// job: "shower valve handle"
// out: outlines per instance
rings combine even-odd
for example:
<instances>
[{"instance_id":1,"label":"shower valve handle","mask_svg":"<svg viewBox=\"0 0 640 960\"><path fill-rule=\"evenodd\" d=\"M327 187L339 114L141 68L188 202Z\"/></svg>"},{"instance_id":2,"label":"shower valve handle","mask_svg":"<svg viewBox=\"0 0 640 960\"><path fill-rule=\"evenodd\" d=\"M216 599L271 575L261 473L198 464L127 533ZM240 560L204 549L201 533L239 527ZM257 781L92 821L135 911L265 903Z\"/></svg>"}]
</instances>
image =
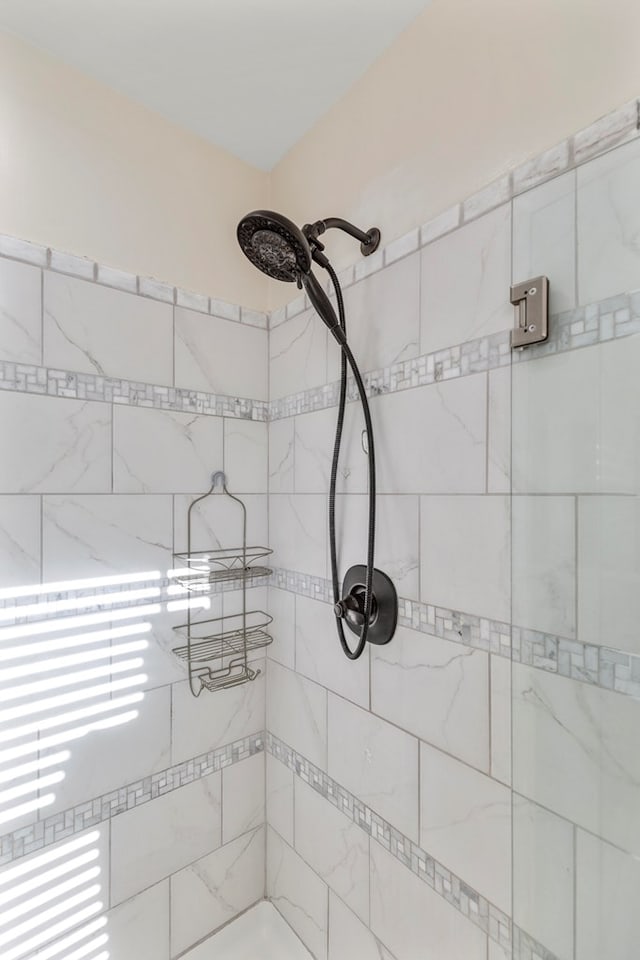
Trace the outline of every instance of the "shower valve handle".
<instances>
[{"instance_id":1,"label":"shower valve handle","mask_svg":"<svg viewBox=\"0 0 640 960\"><path fill-rule=\"evenodd\" d=\"M344 599L337 602L334 606L334 613L338 619L347 618L352 622L360 625L364 624L365 619L359 602L353 595L349 594Z\"/></svg>"}]
</instances>

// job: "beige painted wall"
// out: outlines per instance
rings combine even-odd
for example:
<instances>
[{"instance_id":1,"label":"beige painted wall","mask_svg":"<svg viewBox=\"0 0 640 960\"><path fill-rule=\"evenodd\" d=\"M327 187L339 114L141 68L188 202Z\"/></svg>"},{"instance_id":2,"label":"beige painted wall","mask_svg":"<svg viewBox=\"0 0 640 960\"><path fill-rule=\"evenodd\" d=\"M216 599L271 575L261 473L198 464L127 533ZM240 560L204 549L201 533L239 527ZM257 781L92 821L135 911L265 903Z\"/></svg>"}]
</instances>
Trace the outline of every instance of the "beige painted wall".
<instances>
[{"instance_id":1,"label":"beige painted wall","mask_svg":"<svg viewBox=\"0 0 640 960\"><path fill-rule=\"evenodd\" d=\"M254 307L277 306L296 293L290 284L268 284L243 259L233 239L237 221L246 210L270 204L300 222L330 215L346 216L365 227L379 223L385 243L413 228L525 160L640 93L640 3L636 0L433 0L426 10L268 176L12 37L0 33L0 230ZM339 267L355 259L358 248L339 237L330 238L330 253Z\"/></svg>"},{"instance_id":2,"label":"beige painted wall","mask_svg":"<svg viewBox=\"0 0 640 960\"><path fill-rule=\"evenodd\" d=\"M265 204L269 176L13 37L0 32L0 231L102 261L108 264L256 308L265 308L267 281L246 262L234 241L236 223L247 210Z\"/></svg>"},{"instance_id":3,"label":"beige painted wall","mask_svg":"<svg viewBox=\"0 0 640 960\"><path fill-rule=\"evenodd\" d=\"M300 223L331 215L344 216L365 227L378 223L383 232L383 242L389 242L479 189L511 168L640 94L640 2L636 0L436 0L348 92L281 161L272 173L271 204ZM343 267L357 256L357 248L332 236L329 250L336 264ZM289 285L273 284L270 292L274 307L290 298Z\"/></svg>"}]
</instances>

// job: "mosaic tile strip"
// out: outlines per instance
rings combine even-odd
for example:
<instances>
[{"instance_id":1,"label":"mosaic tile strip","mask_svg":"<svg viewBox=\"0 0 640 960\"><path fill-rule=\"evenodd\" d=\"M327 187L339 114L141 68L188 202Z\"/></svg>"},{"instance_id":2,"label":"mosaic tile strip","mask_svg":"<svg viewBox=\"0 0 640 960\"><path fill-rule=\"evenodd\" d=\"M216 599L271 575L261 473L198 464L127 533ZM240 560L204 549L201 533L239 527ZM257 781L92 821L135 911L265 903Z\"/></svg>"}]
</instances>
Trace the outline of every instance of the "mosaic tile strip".
<instances>
[{"instance_id":1,"label":"mosaic tile strip","mask_svg":"<svg viewBox=\"0 0 640 960\"><path fill-rule=\"evenodd\" d=\"M194 293L151 278L143 277L78 256L65 253L7 235L0 235L0 256L18 260L63 274L135 294L231 321L267 329L268 318L266 313L238 306L201 293Z\"/></svg>"},{"instance_id":2,"label":"mosaic tile strip","mask_svg":"<svg viewBox=\"0 0 640 960\"><path fill-rule=\"evenodd\" d=\"M382 368L363 374L367 396L373 397L437 383L510 365L511 361L510 330L489 336L480 338ZM270 405L270 420L276 420L338 405L340 383L337 381L272 401ZM348 381L347 397L350 402L358 398L355 382L351 377Z\"/></svg>"},{"instance_id":3,"label":"mosaic tile strip","mask_svg":"<svg viewBox=\"0 0 640 960\"><path fill-rule=\"evenodd\" d=\"M0 361L0 390L108 403L203 415L262 421L268 421L269 407L268 402L208 393L176 387L148 384L93 374L65 371L39 366Z\"/></svg>"},{"instance_id":4,"label":"mosaic tile strip","mask_svg":"<svg viewBox=\"0 0 640 960\"><path fill-rule=\"evenodd\" d=\"M92 587L88 586L70 589L54 589L47 592L16 597L0 597L0 628L13 624L39 622L48 618L59 620L62 615L72 616L76 613L86 614L101 611L106 606L117 603L117 595L134 591L157 591L154 595L142 596L136 599L126 598L126 606L133 609L151 603L183 600L192 595L169 593L167 588L176 586L176 579L164 578ZM238 581L229 580L209 584L208 589L196 596L211 596L243 589ZM248 590L267 585L269 581L264 577L249 577L244 581ZM97 599L94 605L86 605L81 602L88 597ZM48 609L30 611L29 608L46 605Z\"/></svg>"},{"instance_id":5,"label":"mosaic tile strip","mask_svg":"<svg viewBox=\"0 0 640 960\"><path fill-rule=\"evenodd\" d=\"M399 598L398 624L432 636L436 636L505 657L511 657L511 629L509 624L439 607L414 600ZM274 568L269 585L328 603L333 603L331 582L327 579L308 575L280 568Z\"/></svg>"},{"instance_id":6,"label":"mosaic tile strip","mask_svg":"<svg viewBox=\"0 0 640 960\"><path fill-rule=\"evenodd\" d=\"M371 256L358 261L340 274L341 285L345 288L403 257L408 255L529 190L555 177L640 136L640 100L632 100L569 138L524 163L499 179L487 185L474 194L423 224L418 230L414 229L394 240ZM269 318L269 327L273 328L309 308L310 304L306 296L299 296L288 304L272 312Z\"/></svg>"},{"instance_id":7,"label":"mosaic tile strip","mask_svg":"<svg viewBox=\"0 0 640 960\"><path fill-rule=\"evenodd\" d=\"M640 656L612 648L589 644L563 637L543 633L514 625L512 632L513 660L552 673L640 700Z\"/></svg>"},{"instance_id":8,"label":"mosaic tile strip","mask_svg":"<svg viewBox=\"0 0 640 960\"><path fill-rule=\"evenodd\" d=\"M0 866L25 856L144 804L231 765L264 751L265 735L261 732L249 736L171 767L54 815L0 837Z\"/></svg>"},{"instance_id":9,"label":"mosaic tile strip","mask_svg":"<svg viewBox=\"0 0 640 960\"><path fill-rule=\"evenodd\" d=\"M354 823L457 910L506 950L511 950L512 932L511 919L473 888L377 814L374 810L339 784L325 772L267 730L266 745L267 752L283 764ZM554 956L526 935L518 933L518 942L524 938L531 947L537 950L540 960L557 960ZM526 960L536 960L535 952ZM522 960L527 956L523 952Z\"/></svg>"},{"instance_id":10,"label":"mosaic tile strip","mask_svg":"<svg viewBox=\"0 0 640 960\"><path fill-rule=\"evenodd\" d=\"M485 338L481 338L366 373L363 377L368 396L373 397L450 380L510 365L512 356L515 362L525 362L634 335L640 333L640 291L633 291L555 315L551 318L549 339L544 343L513 351L510 344L511 331L505 331ZM336 381L270 402L269 419L276 420L337 406L340 382ZM358 396L354 380L348 379L347 401L355 401Z\"/></svg>"},{"instance_id":11,"label":"mosaic tile strip","mask_svg":"<svg viewBox=\"0 0 640 960\"><path fill-rule=\"evenodd\" d=\"M463 612L451 610L414 600L399 598L398 624L416 631L455 642L518 662L577 681L589 684L640 700L640 656L608 647L594 645L564 637L548 634ZM272 586L328 603L332 602L332 588L329 580L275 567L270 579Z\"/></svg>"},{"instance_id":12,"label":"mosaic tile strip","mask_svg":"<svg viewBox=\"0 0 640 960\"><path fill-rule=\"evenodd\" d=\"M513 351L514 362L530 361L544 357L631 336L640 333L640 291L636 290L581 307L556 315L551 318L549 339L543 343L526 348Z\"/></svg>"}]
</instances>

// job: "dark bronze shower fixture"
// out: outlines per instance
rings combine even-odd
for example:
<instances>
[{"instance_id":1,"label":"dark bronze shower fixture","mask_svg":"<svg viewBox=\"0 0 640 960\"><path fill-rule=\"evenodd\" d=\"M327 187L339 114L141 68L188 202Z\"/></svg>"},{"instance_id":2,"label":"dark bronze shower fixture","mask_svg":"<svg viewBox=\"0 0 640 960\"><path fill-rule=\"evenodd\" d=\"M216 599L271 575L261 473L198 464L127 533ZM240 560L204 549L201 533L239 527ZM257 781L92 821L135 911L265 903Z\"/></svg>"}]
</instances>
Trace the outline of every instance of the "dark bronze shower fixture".
<instances>
[{"instance_id":1,"label":"dark bronze shower fixture","mask_svg":"<svg viewBox=\"0 0 640 960\"><path fill-rule=\"evenodd\" d=\"M319 239L327 229L338 228L360 241L361 252L367 257L379 247L380 231L375 227L365 232L341 218L328 218L299 228L283 215L269 211L256 211L243 218L237 228L238 240L243 251L252 263L271 278L296 284L305 290L313 306L341 347L341 382L329 494L329 528L334 610L340 642L346 656L354 660L362 655L367 642L384 645L392 639L397 623L397 594L390 578L374 566L376 508L376 473L373 429L367 395L360 371L347 341L344 302L338 278L325 252L324 244ZM335 523L335 505L337 474L344 422L347 387L347 364L350 369L358 390L366 425L369 487L367 563L352 566L346 573L341 590L338 580ZM334 289L338 308L336 313L326 292L312 271L313 262L327 271ZM354 650L347 643L343 623L359 638Z\"/></svg>"}]
</instances>

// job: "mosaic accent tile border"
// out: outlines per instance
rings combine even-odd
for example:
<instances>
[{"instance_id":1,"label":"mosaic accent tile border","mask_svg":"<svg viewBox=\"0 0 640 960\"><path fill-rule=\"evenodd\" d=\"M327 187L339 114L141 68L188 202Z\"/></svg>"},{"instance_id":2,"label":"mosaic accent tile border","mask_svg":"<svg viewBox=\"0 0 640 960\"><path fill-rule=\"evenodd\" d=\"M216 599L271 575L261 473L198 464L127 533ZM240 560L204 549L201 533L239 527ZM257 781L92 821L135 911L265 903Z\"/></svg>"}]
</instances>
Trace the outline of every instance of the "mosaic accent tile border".
<instances>
[{"instance_id":1,"label":"mosaic accent tile border","mask_svg":"<svg viewBox=\"0 0 640 960\"><path fill-rule=\"evenodd\" d=\"M373 397L430 385L508 366L514 361L524 362L640 333L640 291L633 291L557 315L551 319L551 335L547 342L517 351L510 350L510 330L470 341L366 373L363 377L368 396ZM201 415L268 422L338 406L339 382L335 381L269 402L115 378L0 360L0 390L108 403ZM351 377L348 381L347 400L352 403L358 396L355 383Z\"/></svg>"},{"instance_id":2,"label":"mosaic accent tile border","mask_svg":"<svg viewBox=\"0 0 640 960\"><path fill-rule=\"evenodd\" d=\"M640 700L640 656L612 648L589 644L563 637L543 633L514 625L512 630L513 660L517 662Z\"/></svg>"},{"instance_id":3,"label":"mosaic accent tile border","mask_svg":"<svg viewBox=\"0 0 640 960\"><path fill-rule=\"evenodd\" d=\"M30 854L144 804L231 765L264 751L265 738L264 731L246 737L168 768L37 822L0 837L0 866Z\"/></svg>"},{"instance_id":4,"label":"mosaic accent tile border","mask_svg":"<svg viewBox=\"0 0 640 960\"><path fill-rule=\"evenodd\" d=\"M640 333L640 291L632 291L559 314L551 318L550 335L547 341L527 348L513 351L514 362L523 362L627 337Z\"/></svg>"},{"instance_id":5,"label":"mosaic accent tile border","mask_svg":"<svg viewBox=\"0 0 640 960\"><path fill-rule=\"evenodd\" d=\"M511 950L512 934L511 919L473 888L377 814L374 810L339 784L325 772L267 730L266 739L267 752L283 764L354 823L457 910L507 950ZM524 934L527 942L537 950L541 960L557 960L551 954ZM537 960L535 952L530 955L530 960ZM523 952L522 960L527 956Z\"/></svg>"},{"instance_id":6,"label":"mosaic accent tile border","mask_svg":"<svg viewBox=\"0 0 640 960\"><path fill-rule=\"evenodd\" d=\"M506 657L511 657L511 629L509 624L439 607L414 600L399 598L398 624L432 636L440 637L471 647ZM331 582L327 579L275 567L269 581L272 586L328 603L333 603Z\"/></svg>"},{"instance_id":7,"label":"mosaic accent tile border","mask_svg":"<svg viewBox=\"0 0 640 960\"><path fill-rule=\"evenodd\" d=\"M64 589L56 589L55 583L52 590L15 597L0 597L0 628L14 624L39 622L52 617L58 621L62 615L72 616L78 613L86 614L98 612L117 601L117 595L134 591L154 591L154 595L150 594L132 599L126 598L127 610L151 603L176 601L198 596L197 594L172 594L167 589L176 585L176 579L165 577L131 582ZM202 592L199 596L213 596L242 589L242 584L236 580L209 583L209 590ZM245 582L247 590L268 585L268 577L248 577ZM88 597L95 598L95 604L85 605L80 602ZM50 608L39 611L27 609L45 604Z\"/></svg>"},{"instance_id":8,"label":"mosaic accent tile border","mask_svg":"<svg viewBox=\"0 0 640 960\"><path fill-rule=\"evenodd\" d=\"M398 392L416 387L425 386L501 367L509 366L511 362L510 331L480 338L362 374L368 397ZM340 383L336 381L270 402L269 420L273 421L338 405ZM349 377L347 395L349 401L357 400L358 394L354 379Z\"/></svg>"},{"instance_id":9,"label":"mosaic accent tile border","mask_svg":"<svg viewBox=\"0 0 640 960\"><path fill-rule=\"evenodd\" d=\"M0 390L107 403L202 415L264 421L269 419L269 403L262 401L214 394L177 387L150 384L92 374L58 370L41 366L0 361Z\"/></svg>"},{"instance_id":10,"label":"mosaic accent tile border","mask_svg":"<svg viewBox=\"0 0 640 960\"><path fill-rule=\"evenodd\" d=\"M416 631L455 642L571 679L640 700L640 656L608 647L587 644L583 642L481 617L477 615L447 609L415 600L399 598L398 624ZM271 586L332 604L332 586L328 579L312 576L299 572L275 568L269 581Z\"/></svg>"},{"instance_id":11,"label":"mosaic accent tile border","mask_svg":"<svg viewBox=\"0 0 640 960\"><path fill-rule=\"evenodd\" d=\"M369 257L342 271L339 277L341 284L345 288L436 240L533 188L640 136L640 100L632 100L572 136L521 165L499 179L415 229L396 239ZM269 318L269 327L273 328L309 308L310 302L306 296L299 296L288 304L272 312Z\"/></svg>"},{"instance_id":12,"label":"mosaic accent tile border","mask_svg":"<svg viewBox=\"0 0 640 960\"><path fill-rule=\"evenodd\" d=\"M63 253L41 245L6 235L0 235L0 256L18 260L49 270L105 286L231 321L267 329L268 318L266 313L246 308L217 299L204 294L191 292L154 279L140 276L71 254Z\"/></svg>"},{"instance_id":13,"label":"mosaic accent tile border","mask_svg":"<svg viewBox=\"0 0 640 960\"><path fill-rule=\"evenodd\" d=\"M450 380L507 366L513 362L527 362L548 356L631 336L640 333L640 291L633 291L554 315L550 321L550 337L546 342L523 349L512 351L510 330L457 345L383 368L365 373L363 377L368 397L373 397ZM336 381L270 402L269 419L273 421L337 406L340 382ZM348 382L347 401L355 401L358 397L355 382L350 378Z\"/></svg>"}]
</instances>

